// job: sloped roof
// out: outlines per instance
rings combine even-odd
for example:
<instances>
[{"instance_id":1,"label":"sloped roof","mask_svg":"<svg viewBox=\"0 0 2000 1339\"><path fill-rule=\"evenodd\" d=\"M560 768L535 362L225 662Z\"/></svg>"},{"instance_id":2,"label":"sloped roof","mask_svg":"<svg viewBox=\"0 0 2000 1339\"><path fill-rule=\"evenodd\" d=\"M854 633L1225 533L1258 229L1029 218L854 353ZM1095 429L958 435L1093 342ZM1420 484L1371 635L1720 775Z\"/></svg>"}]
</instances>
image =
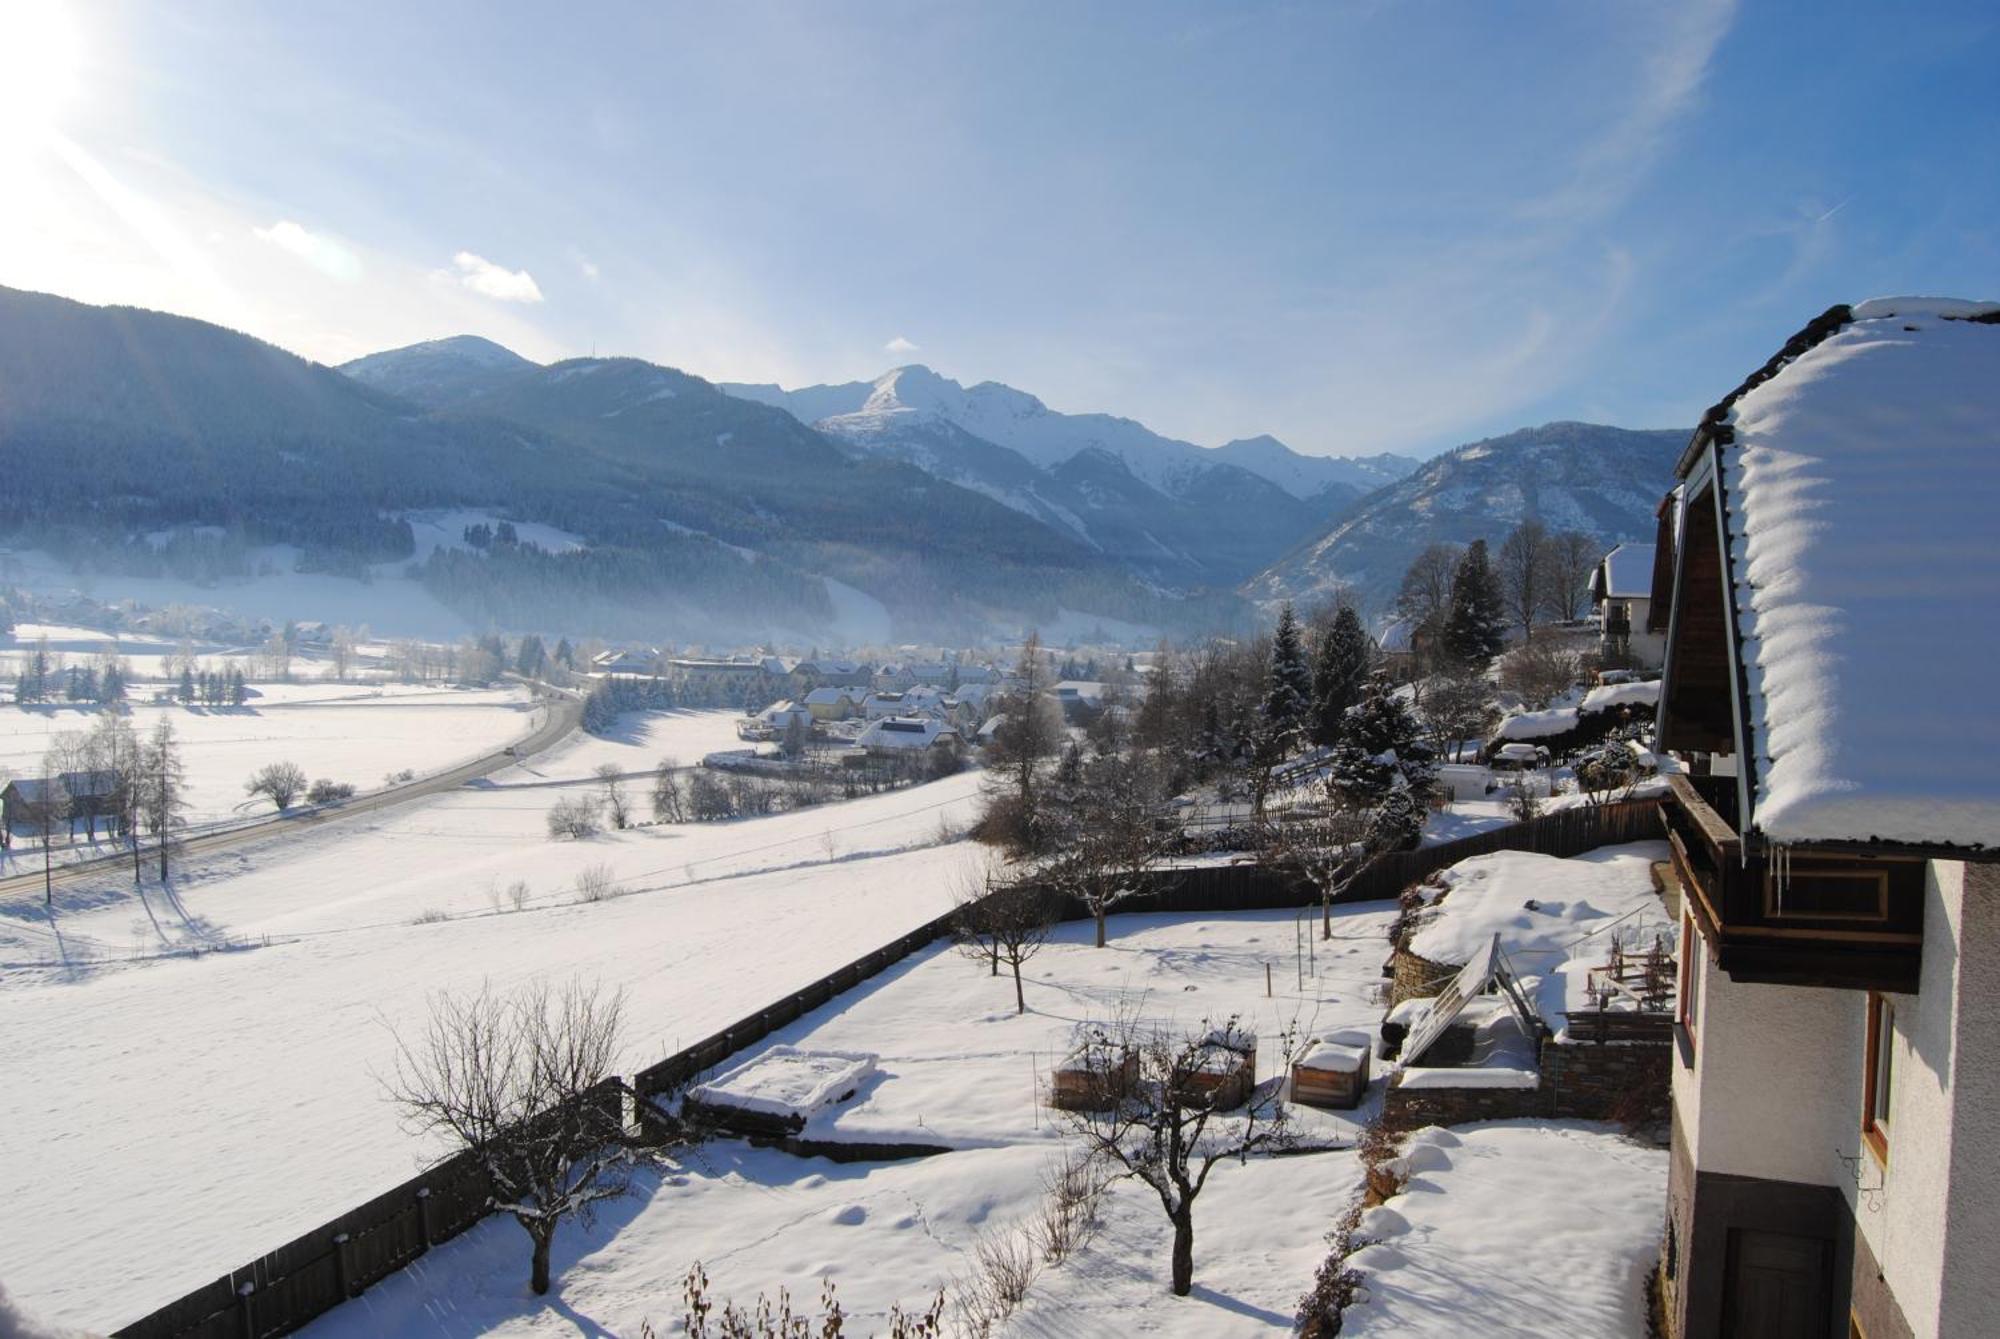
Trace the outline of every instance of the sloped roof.
<instances>
[{"instance_id":1,"label":"sloped roof","mask_svg":"<svg viewBox=\"0 0 2000 1339\"><path fill-rule=\"evenodd\" d=\"M1656 549L1652 544L1623 543L1614 548L1601 563L1601 576L1597 584L1603 597L1620 599L1649 597L1651 593Z\"/></svg>"},{"instance_id":2,"label":"sloped roof","mask_svg":"<svg viewBox=\"0 0 2000 1339\"><path fill-rule=\"evenodd\" d=\"M1696 436L1718 443L1754 772L1753 825L1773 842L1864 841L1991 848L2000 844L2000 712L1993 708L1993 675L2000 651L2000 528L1993 511L2000 494L2000 304L1898 297L1830 311L1714 412Z\"/></svg>"}]
</instances>

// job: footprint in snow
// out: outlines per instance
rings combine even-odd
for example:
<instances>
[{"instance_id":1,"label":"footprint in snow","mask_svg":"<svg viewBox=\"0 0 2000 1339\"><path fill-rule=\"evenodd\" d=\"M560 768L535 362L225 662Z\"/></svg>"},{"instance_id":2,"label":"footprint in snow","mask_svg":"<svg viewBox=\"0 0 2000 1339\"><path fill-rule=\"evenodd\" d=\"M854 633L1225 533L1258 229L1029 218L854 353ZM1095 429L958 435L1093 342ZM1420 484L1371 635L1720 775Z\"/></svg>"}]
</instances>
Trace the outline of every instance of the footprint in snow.
<instances>
[{"instance_id":1,"label":"footprint in snow","mask_svg":"<svg viewBox=\"0 0 2000 1339\"><path fill-rule=\"evenodd\" d=\"M865 1222L867 1217L866 1209L859 1205L848 1205L832 1213L829 1220L834 1224L844 1226L856 1226Z\"/></svg>"}]
</instances>

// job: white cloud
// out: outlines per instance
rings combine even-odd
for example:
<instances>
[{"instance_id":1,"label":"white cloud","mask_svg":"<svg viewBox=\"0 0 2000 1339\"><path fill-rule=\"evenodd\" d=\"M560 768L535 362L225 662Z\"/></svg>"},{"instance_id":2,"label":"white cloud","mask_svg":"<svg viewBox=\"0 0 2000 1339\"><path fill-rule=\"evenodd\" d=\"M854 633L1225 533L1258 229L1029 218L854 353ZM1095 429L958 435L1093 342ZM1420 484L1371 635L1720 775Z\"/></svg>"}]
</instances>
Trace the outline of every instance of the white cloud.
<instances>
[{"instance_id":1,"label":"white cloud","mask_svg":"<svg viewBox=\"0 0 2000 1339\"><path fill-rule=\"evenodd\" d=\"M1598 135L1584 144L1565 183L1524 211L1528 217L1564 219L1600 217L1623 203L1650 170L1665 145L1672 127L1696 104L1715 53L1734 22L1738 0L1693 0L1667 10L1663 29L1647 37L1648 54L1632 80L1630 101L1622 112L1611 117Z\"/></svg>"},{"instance_id":2,"label":"white cloud","mask_svg":"<svg viewBox=\"0 0 2000 1339\"><path fill-rule=\"evenodd\" d=\"M501 301L536 303L543 301L543 294L533 277L525 270L510 271L472 252L460 251L452 259L459 281L467 289Z\"/></svg>"},{"instance_id":3,"label":"white cloud","mask_svg":"<svg viewBox=\"0 0 2000 1339\"><path fill-rule=\"evenodd\" d=\"M899 356L915 353L919 351L920 346L904 337L899 335L887 342L883 347L884 351L890 354Z\"/></svg>"},{"instance_id":4,"label":"white cloud","mask_svg":"<svg viewBox=\"0 0 2000 1339\"><path fill-rule=\"evenodd\" d=\"M280 220L268 227L256 227L251 230L259 239L294 255L328 276L344 283L351 283L361 278L362 268L360 260L351 250L329 237L311 231L293 220Z\"/></svg>"}]
</instances>

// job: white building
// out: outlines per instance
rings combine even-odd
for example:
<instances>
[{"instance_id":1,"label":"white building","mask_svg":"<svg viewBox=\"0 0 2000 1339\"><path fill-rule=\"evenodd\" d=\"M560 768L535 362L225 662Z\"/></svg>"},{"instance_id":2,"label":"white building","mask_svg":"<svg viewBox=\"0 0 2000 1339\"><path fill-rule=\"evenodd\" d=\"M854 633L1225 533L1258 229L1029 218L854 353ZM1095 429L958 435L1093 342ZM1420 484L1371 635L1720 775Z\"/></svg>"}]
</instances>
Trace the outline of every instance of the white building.
<instances>
[{"instance_id":1,"label":"white building","mask_svg":"<svg viewBox=\"0 0 2000 1339\"><path fill-rule=\"evenodd\" d=\"M1665 619L1653 615L1652 601L1657 545L1624 543L1611 550L1592 573L1589 590L1599 618L1599 651L1607 660L1624 661L1633 667L1651 670L1660 667L1665 647Z\"/></svg>"},{"instance_id":2,"label":"white building","mask_svg":"<svg viewBox=\"0 0 2000 1339\"><path fill-rule=\"evenodd\" d=\"M2000 714L1993 697L2000 606L2000 305L1897 299L1831 309L1705 418L1680 461L1659 743L1685 761L1666 812L1684 911L1668 1218L1658 1280L1672 1339L1721 1335L1922 1337L2000 1334L2000 769Z\"/></svg>"}]
</instances>

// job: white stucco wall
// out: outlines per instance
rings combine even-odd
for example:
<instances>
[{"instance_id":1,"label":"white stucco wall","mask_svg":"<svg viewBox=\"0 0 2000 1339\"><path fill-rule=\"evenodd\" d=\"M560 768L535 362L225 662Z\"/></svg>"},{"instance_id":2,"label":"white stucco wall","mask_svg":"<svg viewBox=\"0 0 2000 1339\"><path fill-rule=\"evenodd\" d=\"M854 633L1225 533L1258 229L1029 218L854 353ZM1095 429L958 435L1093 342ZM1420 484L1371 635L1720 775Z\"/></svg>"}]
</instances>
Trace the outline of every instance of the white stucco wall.
<instances>
[{"instance_id":1,"label":"white stucco wall","mask_svg":"<svg viewBox=\"0 0 2000 1339\"><path fill-rule=\"evenodd\" d=\"M1702 956L1702 999L1692 1072L1682 1069L1675 1076L1675 1101L1698 1170L1821 1185L1839 1184L1844 1170L1835 1150L1851 1152L1848 1127L1856 1123L1859 1099L1836 1095L1858 1090L1862 1066L1859 1048L1864 1037L1863 996L1852 992L1734 982Z\"/></svg>"},{"instance_id":2,"label":"white stucco wall","mask_svg":"<svg viewBox=\"0 0 2000 1339\"><path fill-rule=\"evenodd\" d=\"M1945 1335L1989 1333L2000 1328L2000 865L1959 866L1960 900L1955 1062L1952 1075L1953 1125L1939 1333Z\"/></svg>"},{"instance_id":3,"label":"white stucco wall","mask_svg":"<svg viewBox=\"0 0 2000 1339\"><path fill-rule=\"evenodd\" d=\"M1927 874L1923 965L1917 995L1897 996L1888 1165L1866 1151L1860 1134L1866 1048L1866 992L1737 984L1701 956L1702 1003L1693 1069L1674 1066L1675 1107L1697 1169L1841 1187L1863 1237L1918 1337L2000 1334L2000 867L1932 862Z\"/></svg>"},{"instance_id":4,"label":"white stucco wall","mask_svg":"<svg viewBox=\"0 0 2000 1339\"><path fill-rule=\"evenodd\" d=\"M1888 1161L1886 1167L1863 1149L1858 1127L1863 1090L1859 1077L1848 1094L1851 1117L1843 1148L1860 1159L1860 1186L1844 1182L1844 1193L1855 1206L1857 1224L1916 1336L1938 1336L1953 1130L1954 1014L1964 866L1933 864L1927 870L1922 974L1917 995L1890 996L1895 1005ZM1873 1197L1863 1191L1880 1186Z\"/></svg>"}]
</instances>

